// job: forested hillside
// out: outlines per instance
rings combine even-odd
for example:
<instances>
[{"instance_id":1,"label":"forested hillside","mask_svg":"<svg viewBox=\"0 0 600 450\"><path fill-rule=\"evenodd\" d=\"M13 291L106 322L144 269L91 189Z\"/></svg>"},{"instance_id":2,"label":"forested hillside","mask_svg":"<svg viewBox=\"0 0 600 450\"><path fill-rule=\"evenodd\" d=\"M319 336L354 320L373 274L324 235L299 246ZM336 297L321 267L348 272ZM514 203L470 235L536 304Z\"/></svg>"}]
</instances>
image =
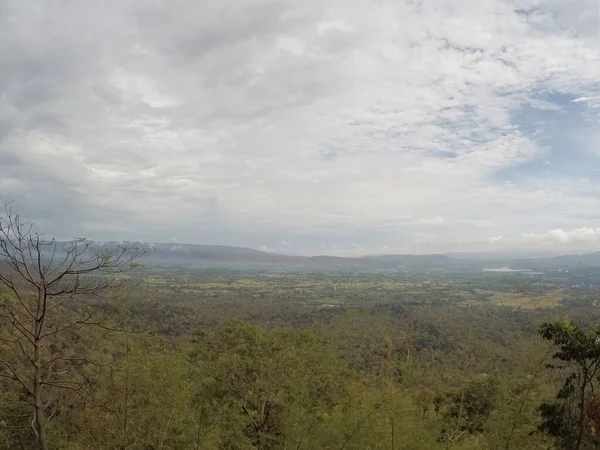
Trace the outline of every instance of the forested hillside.
<instances>
[{"instance_id":1,"label":"forested hillside","mask_svg":"<svg viewBox=\"0 0 600 450\"><path fill-rule=\"evenodd\" d=\"M597 297L592 268L543 274L471 272L426 274L389 270L350 271L314 269L300 272L259 269L248 270L215 268L193 269L143 266L145 250L132 244L102 248L85 240L66 243L45 240L14 218L0 239L0 251L3 256L0 345L0 449L264 449L498 449L595 448L600 417L600 400L596 395L600 362Z\"/></svg>"}]
</instances>

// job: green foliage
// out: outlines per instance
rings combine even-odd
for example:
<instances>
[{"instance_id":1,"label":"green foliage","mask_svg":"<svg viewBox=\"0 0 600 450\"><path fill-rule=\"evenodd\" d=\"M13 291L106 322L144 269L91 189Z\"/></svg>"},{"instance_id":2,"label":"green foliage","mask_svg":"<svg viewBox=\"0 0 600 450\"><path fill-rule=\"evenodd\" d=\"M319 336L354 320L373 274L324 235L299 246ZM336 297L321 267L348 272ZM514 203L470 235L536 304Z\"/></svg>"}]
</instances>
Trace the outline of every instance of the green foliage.
<instances>
[{"instance_id":1,"label":"green foliage","mask_svg":"<svg viewBox=\"0 0 600 450\"><path fill-rule=\"evenodd\" d=\"M198 394L195 401L201 417L205 417L204 432L211 430L221 421L230 423L226 433L219 434L223 446L239 448L255 446L261 448L280 448L287 439L300 441L310 439L310 435L323 424L323 414L347 396L344 380L350 376L350 372L331 355L323 344L313 333L284 329L268 332L244 322L233 321L215 329L201 330L197 336L195 349L192 354L192 360L197 368Z\"/></svg>"},{"instance_id":2,"label":"green foliage","mask_svg":"<svg viewBox=\"0 0 600 450\"><path fill-rule=\"evenodd\" d=\"M545 339L552 342L557 349L552 358L560 362L558 365L549 365L550 368L567 370L567 374L557 394L555 402L543 402L540 407L542 421L539 430L557 439L563 449L595 448L600 443L594 431L592 432L586 412L588 404L593 397L594 390L597 385L600 366L600 328L596 327L586 330L571 320L566 319L559 322L541 324L540 335Z\"/></svg>"},{"instance_id":3,"label":"green foliage","mask_svg":"<svg viewBox=\"0 0 600 450\"><path fill-rule=\"evenodd\" d=\"M29 450L37 445L36 438L30 424L31 418L30 406L25 401L15 401L2 406L0 410L0 448L4 449L25 450Z\"/></svg>"},{"instance_id":4,"label":"green foliage","mask_svg":"<svg viewBox=\"0 0 600 450\"><path fill-rule=\"evenodd\" d=\"M30 450L37 447L37 439L31 424L32 419L31 408L28 402L23 398L11 399L4 399L0 408L0 449L15 450ZM65 447L65 442L63 438L61 429L51 424L48 429L48 445L50 450L59 450Z\"/></svg>"},{"instance_id":5,"label":"green foliage","mask_svg":"<svg viewBox=\"0 0 600 450\"><path fill-rule=\"evenodd\" d=\"M600 356L600 328L595 328L587 330L583 329L571 320L567 319L559 322L542 324L539 333L543 338L554 343L558 350L552 357L564 362L572 362L576 364L595 365Z\"/></svg>"},{"instance_id":6,"label":"green foliage","mask_svg":"<svg viewBox=\"0 0 600 450\"><path fill-rule=\"evenodd\" d=\"M53 447L69 450L105 449L112 450L204 449L387 450L546 449L563 443L557 435L572 436L576 420L580 362L595 359L594 339L585 325L543 326L543 337L556 345L556 371L539 370L548 347L536 332L540 323L555 324L553 312L501 307L489 300L500 292L513 296L515 288L498 279L466 278L433 281L430 277L410 278L405 274L316 273L302 274L164 270L160 273L145 272L145 277L130 293L126 309L118 299L101 305L102 317L112 317L117 328L148 330L155 333L112 333L100 328L66 335L70 355L85 354L102 365L75 365L69 376L84 389L52 392L53 409L48 429ZM31 448L31 415L18 416L22 405L18 388L0 383L0 424L15 420L16 429L0 425L0 448ZM587 390L585 405L585 442L591 443L600 427L600 401ZM65 314L77 313L100 304L92 297L78 304L64 303ZM595 309L569 309L578 320L588 324L595 320ZM558 431L532 434L541 425ZM540 417L539 404L550 404ZM545 294L550 290L546 285L535 287Z\"/></svg>"},{"instance_id":7,"label":"green foliage","mask_svg":"<svg viewBox=\"0 0 600 450\"><path fill-rule=\"evenodd\" d=\"M499 394L499 381L493 377L485 376L481 378L472 380L462 389L446 394L445 398L438 396L436 409L442 413L444 418L444 425L440 435L440 441L445 442L455 442L468 436L484 432L488 419L495 409Z\"/></svg>"}]
</instances>

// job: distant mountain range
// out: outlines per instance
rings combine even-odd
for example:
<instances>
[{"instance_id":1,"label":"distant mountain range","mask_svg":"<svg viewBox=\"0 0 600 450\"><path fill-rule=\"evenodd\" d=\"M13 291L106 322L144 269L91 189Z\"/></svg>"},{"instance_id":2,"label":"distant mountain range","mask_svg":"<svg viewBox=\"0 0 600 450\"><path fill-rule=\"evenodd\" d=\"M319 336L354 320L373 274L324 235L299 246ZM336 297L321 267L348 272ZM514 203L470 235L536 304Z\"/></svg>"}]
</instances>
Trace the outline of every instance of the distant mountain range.
<instances>
[{"instance_id":1,"label":"distant mountain range","mask_svg":"<svg viewBox=\"0 0 600 450\"><path fill-rule=\"evenodd\" d=\"M443 255L377 255L353 258L322 255L309 257L271 253L248 248L213 245L173 244L143 244L147 252L144 258L144 264L169 265L182 265L199 264L269 266L295 267L334 268L369 268L409 266L444 266L451 262L450 257Z\"/></svg>"},{"instance_id":2,"label":"distant mountain range","mask_svg":"<svg viewBox=\"0 0 600 450\"><path fill-rule=\"evenodd\" d=\"M526 268L539 269L567 266L600 266L600 252L578 255L544 256L533 253L529 258L526 251L508 254L486 252L415 255L411 254L387 255L371 255L359 257L311 256L312 257L270 253L249 248L215 245L176 244L168 243L145 243L141 246L147 251L141 263L150 266L164 266L187 267L210 266L263 267L333 269L400 269L424 271L431 270L467 270L488 268L498 266L509 266L520 269ZM103 246L117 245L117 242L103 242Z\"/></svg>"},{"instance_id":3,"label":"distant mountain range","mask_svg":"<svg viewBox=\"0 0 600 450\"><path fill-rule=\"evenodd\" d=\"M324 255L312 256L287 255L257 250L249 248L218 245L176 244L168 243L142 243L141 247L146 251L142 263L146 265L175 266L216 265L269 266L295 267L336 268L373 268L407 266L424 267L446 266L451 263L452 259L445 255L440 254L430 255L372 255L361 257L340 257ZM123 242L100 242L101 247L109 247L123 244Z\"/></svg>"}]
</instances>

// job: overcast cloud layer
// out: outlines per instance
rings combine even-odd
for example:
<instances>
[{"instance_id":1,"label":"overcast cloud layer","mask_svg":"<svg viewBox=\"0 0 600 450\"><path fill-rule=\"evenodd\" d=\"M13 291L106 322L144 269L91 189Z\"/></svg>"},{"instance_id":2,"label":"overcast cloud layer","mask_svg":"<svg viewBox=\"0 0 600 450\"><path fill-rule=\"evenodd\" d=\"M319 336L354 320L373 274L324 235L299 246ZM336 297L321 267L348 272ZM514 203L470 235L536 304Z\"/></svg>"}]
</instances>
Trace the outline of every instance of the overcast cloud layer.
<instances>
[{"instance_id":1,"label":"overcast cloud layer","mask_svg":"<svg viewBox=\"0 0 600 450\"><path fill-rule=\"evenodd\" d=\"M0 193L16 202L23 215L39 222L45 231L60 236L239 245L300 254L348 254L493 249L519 247L600 250L600 34L598 0L272 0L136 0L63 2L0 0Z\"/></svg>"}]
</instances>

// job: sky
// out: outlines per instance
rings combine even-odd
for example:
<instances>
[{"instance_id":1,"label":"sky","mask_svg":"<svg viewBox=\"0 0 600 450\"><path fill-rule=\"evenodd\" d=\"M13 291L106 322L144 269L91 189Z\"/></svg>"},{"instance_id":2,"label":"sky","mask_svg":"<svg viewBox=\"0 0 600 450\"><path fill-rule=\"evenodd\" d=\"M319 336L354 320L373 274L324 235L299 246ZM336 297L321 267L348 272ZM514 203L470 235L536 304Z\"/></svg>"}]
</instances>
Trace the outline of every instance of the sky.
<instances>
[{"instance_id":1,"label":"sky","mask_svg":"<svg viewBox=\"0 0 600 450\"><path fill-rule=\"evenodd\" d=\"M561 252L600 250L600 0L120 0L90 1L0 0L0 194L46 233L60 237L233 245L284 253L345 255L524 249Z\"/></svg>"}]
</instances>

